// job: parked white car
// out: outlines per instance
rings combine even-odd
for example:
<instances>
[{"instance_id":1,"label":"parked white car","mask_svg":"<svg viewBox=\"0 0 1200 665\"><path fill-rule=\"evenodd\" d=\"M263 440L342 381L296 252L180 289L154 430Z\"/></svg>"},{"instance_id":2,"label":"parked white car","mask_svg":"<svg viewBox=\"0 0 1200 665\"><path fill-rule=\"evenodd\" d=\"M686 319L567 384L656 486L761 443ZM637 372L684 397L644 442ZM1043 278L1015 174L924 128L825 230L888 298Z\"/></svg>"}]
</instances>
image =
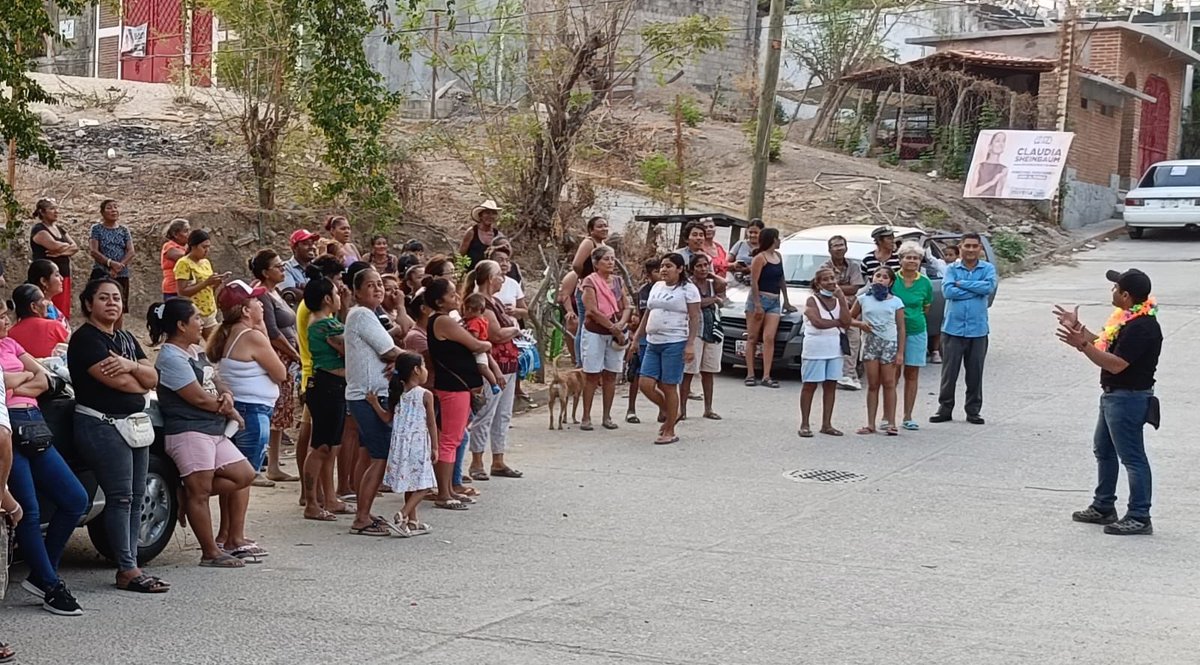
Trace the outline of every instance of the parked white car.
<instances>
[{"instance_id":1,"label":"parked white car","mask_svg":"<svg viewBox=\"0 0 1200 665\"><path fill-rule=\"evenodd\" d=\"M1142 239L1145 229L1195 229L1200 228L1200 160L1170 160L1156 163L1147 170L1135 188L1128 192L1124 201L1124 220L1129 238Z\"/></svg>"}]
</instances>

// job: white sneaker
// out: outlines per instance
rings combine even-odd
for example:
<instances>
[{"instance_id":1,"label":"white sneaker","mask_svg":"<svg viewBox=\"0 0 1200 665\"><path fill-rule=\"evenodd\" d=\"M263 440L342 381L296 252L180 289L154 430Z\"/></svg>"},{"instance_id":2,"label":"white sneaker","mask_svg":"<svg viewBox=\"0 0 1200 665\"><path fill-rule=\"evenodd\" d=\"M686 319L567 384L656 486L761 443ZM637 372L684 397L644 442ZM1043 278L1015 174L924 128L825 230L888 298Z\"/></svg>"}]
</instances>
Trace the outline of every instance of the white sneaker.
<instances>
[{"instance_id":1,"label":"white sneaker","mask_svg":"<svg viewBox=\"0 0 1200 665\"><path fill-rule=\"evenodd\" d=\"M849 390L861 390L862 388L860 381L855 378L849 377L842 377L837 382L840 387Z\"/></svg>"},{"instance_id":2,"label":"white sneaker","mask_svg":"<svg viewBox=\"0 0 1200 665\"><path fill-rule=\"evenodd\" d=\"M942 359L940 351L932 351L930 362L933 364L942 364Z\"/></svg>"}]
</instances>

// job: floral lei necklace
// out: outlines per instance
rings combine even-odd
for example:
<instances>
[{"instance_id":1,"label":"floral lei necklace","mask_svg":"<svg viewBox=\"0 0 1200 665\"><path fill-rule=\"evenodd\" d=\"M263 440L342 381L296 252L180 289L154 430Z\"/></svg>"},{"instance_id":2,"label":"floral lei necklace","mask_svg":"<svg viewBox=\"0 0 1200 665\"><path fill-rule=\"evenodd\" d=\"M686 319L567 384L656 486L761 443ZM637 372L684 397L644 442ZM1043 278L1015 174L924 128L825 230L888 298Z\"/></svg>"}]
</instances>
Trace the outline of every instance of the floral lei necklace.
<instances>
[{"instance_id":1,"label":"floral lei necklace","mask_svg":"<svg viewBox=\"0 0 1200 665\"><path fill-rule=\"evenodd\" d=\"M1129 309L1116 308L1105 323L1094 344L1095 348L1101 351L1107 351L1125 324L1132 320L1142 316L1156 316L1158 312L1156 300L1151 297Z\"/></svg>"}]
</instances>

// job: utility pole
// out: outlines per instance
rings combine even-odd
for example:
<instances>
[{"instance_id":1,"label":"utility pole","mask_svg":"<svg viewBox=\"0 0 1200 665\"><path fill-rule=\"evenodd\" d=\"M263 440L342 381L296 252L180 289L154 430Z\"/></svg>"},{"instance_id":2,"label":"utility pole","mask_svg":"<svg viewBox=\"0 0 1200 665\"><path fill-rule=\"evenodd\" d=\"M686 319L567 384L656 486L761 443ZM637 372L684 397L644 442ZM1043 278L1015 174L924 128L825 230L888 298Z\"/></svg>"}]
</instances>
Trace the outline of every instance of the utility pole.
<instances>
[{"instance_id":1,"label":"utility pole","mask_svg":"<svg viewBox=\"0 0 1200 665\"><path fill-rule=\"evenodd\" d=\"M437 63L439 43L440 23L440 12L434 10L434 19L432 41L432 57L430 61L431 71L430 105L429 116L431 120L437 118L437 93L438 87L437 76L438 74Z\"/></svg>"},{"instance_id":2,"label":"utility pole","mask_svg":"<svg viewBox=\"0 0 1200 665\"><path fill-rule=\"evenodd\" d=\"M11 191L15 194L16 188L17 145L15 137L10 137L8 142L7 159L7 183ZM19 76L11 83L11 99L18 104L23 93L20 84L23 78ZM16 53L21 54L21 39L17 37L14 44ZM7 216L7 221L10 226L17 222L10 211Z\"/></svg>"},{"instance_id":3,"label":"utility pole","mask_svg":"<svg viewBox=\"0 0 1200 665\"><path fill-rule=\"evenodd\" d=\"M677 94L675 101L675 112L674 116L675 130L675 146L676 172L679 195L679 213L686 213L686 176L684 158L684 143L682 133L682 125L683 127L681 96Z\"/></svg>"},{"instance_id":4,"label":"utility pole","mask_svg":"<svg viewBox=\"0 0 1200 665\"><path fill-rule=\"evenodd\" d=\"M1072 78L1076 36L1076 20L1073 0L1066 0L1059 28L1057 74L1057 93L1055 113L1055 131L1066 132ZM1061 195L1062 187L1060 181L1060 186L1055 190L1051 205L1051 219L1058 224L1062 224L1062 204Z\"/></svg>"},{"instance_id":5,"label":"utility pole","mask_svg":"<svg viewBox=\"0 0 1200 665\"><path fill-rule=\"evenodd\" d=\"M767 44L768 49L758 105L757 130L751 186L747 215L750 219L762 217L764 204L771 135L782 48L783 32L783 23L785 8L784 0L771 0L768 37Z\"/></svg>"}]
</instances>

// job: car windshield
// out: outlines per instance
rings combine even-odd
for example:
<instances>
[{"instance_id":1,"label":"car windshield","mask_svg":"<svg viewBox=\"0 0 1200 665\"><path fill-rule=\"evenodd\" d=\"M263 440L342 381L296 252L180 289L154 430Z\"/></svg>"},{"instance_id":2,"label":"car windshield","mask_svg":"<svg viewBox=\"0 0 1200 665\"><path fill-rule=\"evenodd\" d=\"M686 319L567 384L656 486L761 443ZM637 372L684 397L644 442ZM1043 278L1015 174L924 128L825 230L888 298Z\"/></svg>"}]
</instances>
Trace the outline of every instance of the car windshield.
<instances>
[{"instance_id":1,"label":"car windshield","mask_svg":"<svg viewBox=\"0 0 1200 665\"><path fill-rule=\"evenodd\" d=\"M830 259L829 255L804 253L806 254L783 254L783 261L784 273L787 283L795 285L806 286L811 285L812 280L818 268Z\"/></svg>"},{"instance_id":2,"label":"car windshield","mask_svg":"<svg viewBox=\"0 0 1200 665\"><path fill-rule=\"evenodd\" d=\"M1159 165L1151 167L1140 182L1139 187L1146 188L1169 187L1200 187L1200 165Z\"/></svg>"}]
</instances>

